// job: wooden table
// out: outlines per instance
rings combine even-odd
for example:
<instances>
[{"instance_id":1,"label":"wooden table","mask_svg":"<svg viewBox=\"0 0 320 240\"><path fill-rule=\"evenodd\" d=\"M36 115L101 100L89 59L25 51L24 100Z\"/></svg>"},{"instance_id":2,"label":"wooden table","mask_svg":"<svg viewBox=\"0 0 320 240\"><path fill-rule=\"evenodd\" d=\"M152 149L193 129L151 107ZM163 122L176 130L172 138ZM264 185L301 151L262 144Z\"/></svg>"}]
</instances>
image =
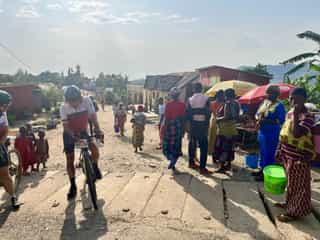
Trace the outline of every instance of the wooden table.
<instances>
[{"instance_id":1,"label":"wooden table","mask_svg":"<svg viewBox=\"0 0 320 240\"><path fill-rule=\"evenodd\" d=\"M239 148L237 152L244 153L244 154L251 153L259 153L258 141L257 136L257 132L256 128L247 128L242 126L238 126L237 128L239 135L239 140L237 144ZM249 145L247 144L251 142L254 147L252 149L248 148L246 148L244 147Z\"/></svg>"}]
</instances>

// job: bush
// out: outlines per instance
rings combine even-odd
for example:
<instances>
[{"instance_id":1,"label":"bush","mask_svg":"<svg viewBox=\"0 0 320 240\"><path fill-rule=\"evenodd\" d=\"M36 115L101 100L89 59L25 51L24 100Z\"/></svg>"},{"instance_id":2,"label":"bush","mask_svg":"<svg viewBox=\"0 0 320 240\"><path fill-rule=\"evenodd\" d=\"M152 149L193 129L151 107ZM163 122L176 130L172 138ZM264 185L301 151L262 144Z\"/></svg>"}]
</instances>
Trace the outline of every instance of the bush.
<instances>
[{"instance_id":1,"label":"bush","mask_svg":"<svg viewBox=\"0 0 320 240\"><path fill-rule=\"evenodd\" d=\"M60 89L55 86L52 86L48 88L43 90L43 94L44 100L43 98L44 105L43 107L47 109L45 110L49 110L53 107L56 107L58 103L59 102L63 101L63 90Z\"/></svg>"},{"instance_id":2,"label":"bush","mask_svg":"<svg viewBox=\"0 0 320 240\"><path fill-rule=\"evenodd\" d=\"M55 107L52 109L51 110L51 114L55 116L56 117L60 117L60 109L57 105L57 107Z\"/></svg>"},{"instance_id":3,"label":"bush","mask_svg":"<svg viewBox=\"0 0 320 240\"><path fill-rule=\"evenodd\" d=\"M16 116L13 114L8 114L7 118L8 118L9 125L13 125L16 121Z\"/></svg>"},{"instance_id":4,"label":"bush","mask_svg":"<svg viewBox=\"0 0 320 240\"><path fill-rule=\"evenodd\" d=\"M113 92L107 91L106 91L104 95L106 104L109 104L110 105L114 103L115 101L115 96Z\"/></svg>"}]
</instances>

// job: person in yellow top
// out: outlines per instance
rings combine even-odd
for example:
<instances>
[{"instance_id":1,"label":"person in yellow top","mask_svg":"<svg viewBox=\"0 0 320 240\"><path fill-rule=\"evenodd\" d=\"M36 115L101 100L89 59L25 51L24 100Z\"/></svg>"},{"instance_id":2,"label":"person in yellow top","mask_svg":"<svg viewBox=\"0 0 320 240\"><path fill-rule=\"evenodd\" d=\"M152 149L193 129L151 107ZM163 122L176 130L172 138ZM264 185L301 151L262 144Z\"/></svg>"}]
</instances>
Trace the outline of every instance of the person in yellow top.
<instances>
[{"instance_id":1,"label":"person in yellow top","mask_svg":"<svg viewBox=\"0 0 320 240\"><path fill-rule=\"evenodd\" d=\"M218 109L217 114L217 135L215 145L214 154L215 158L219 164L219 168L216 172L220 173L224 173L226 171L231 170L231 163L235 158L235 141L238 134L236 127L236 124L239 119L240 111L240 105L236 99L236 97L234 89L227 89L225 92L225 101L223 105Z\"/></svg>"},{"instance_id":2,"label":"person in yellow top","mask_svg":"<svg viewBox=\"0 0 320 240\"><path fill-rule=\"evenodd\" d=\"M296 88L291 94L291 103L293 107L288 113L284 124L280 134L280 143L277 152L276 158L279 163L283 164L286 172L288 184L287 186L286 203L277 203L276 206L281 207L285 209L285 213L278 216L278 221L288 222L307 215L311 212L311 162L316 156L315 148L313 142L313 137L314 117L305 106L307 95L305 89L301 88Z\"/></svg>"},{"instance_id":3,"label":"person in yellow top","mask_svg":"<svg viewBox=\"0 0 320 240\"><path fill-rule=\"evenodd\" d=\"M209 130L209 135L208 154L212 155L212 157L213 163L217 163L214 153L214 148L216 140L217 132L217 123L216 119L218 114L218 110L224 105L225 95L224 97L224 92L223 90L219 90L216 94L213 101L210 104L210 112L212 113L210 125Z\"/></svg>"}]
</instances>

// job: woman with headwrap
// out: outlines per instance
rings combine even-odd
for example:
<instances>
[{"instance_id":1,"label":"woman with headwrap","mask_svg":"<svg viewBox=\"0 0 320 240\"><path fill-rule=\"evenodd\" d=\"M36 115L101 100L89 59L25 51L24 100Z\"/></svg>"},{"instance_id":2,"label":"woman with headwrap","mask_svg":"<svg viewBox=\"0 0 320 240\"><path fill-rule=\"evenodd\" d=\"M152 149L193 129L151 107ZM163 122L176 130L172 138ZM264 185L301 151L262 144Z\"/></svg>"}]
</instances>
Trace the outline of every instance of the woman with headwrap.
<instances>
[{"instance_id":1,"label":"woman with headwrap","mask_svg":"<svg viewBox=\"0 0 320 240\"><path fill-rule=\"evenodd\" d=\"M175 170L175 165L178 159L181 154L182 139L184 131L184 126L186 114L186 108L185 104L179 101L178 98L180 93L177 88L173 88L170 92L171 101L168 102L165 107L165 114L164 131L163 148L163 152L166 157L170 162L168 169Z\"/></svg>"},{"instance_id":2,"label":"woman with headwrap","mask_svg":"<svg viewBox=\"0 0 320 240\"><path fill-rule=\"evenodd\" d=\"M144 133L146 121L146 117L144 113L144 107L141 105L139 105L138 108L138 112L135 113L133 118L131 121L133 124L132 143L136 153L137 151L138 153L138 147L140 151L144 150L142 148L144 141Z\"/></svg>"},{"instance_id":3,"label":"woman with headwrap","mask_svg":"<svg viewBox=\"0 0 320 240\"><path fill-rule=\"evenodd\" d=\"M277 100L280 94L280 90L278 86L270 85L266 91L267 98L258 109L256 116L258 129L258 140L260 148L260 165L261 169L258 173L254 173L257 181L263 181L263 175L262 171L266 166L271 165L275 163L275 154L278 144L281 127L285 120L285 109L282 103Z\"/></svg>"},{"instance_id":4,"label":"woman with headwrap","mask_svg":"<svg viewBox=\"0 0 320 240\"><path fill-rule=\"evenodd\" d=\"M288 182L287 186L286 203L277 203L276 206L281 207L285 209L285 213L278 216L278 220L284 222L288 222L307 215L311 212L311 161L317 157L313 140L314 117L305 106L307 95L305 89L301 88L296 88L291 94L291 101L292 109L287 114L286 120L280 132L280 142L276 156L278 162L284 165Z\"/></svg>"},{"instance_id":5,"label":"woman with headwrap","mask_svg":"<svg viewBox=\"0 0 320 240\"><path fill-rule=\"evenodd\" d=\"M119 105L119 109L117 110L115 115L116 123L118 124L116 124L119 128L121 137L122 136L124 136L124 130L125 124L127 120L127 112L123 104L124 103L120 103Z\"/></svg>"},{"instance_id":6,"label":"woman with headwrap","mask_svg":"<svg viewBox=\"0 0 320 240\"><path fill-rule=\"evenodd\" d=\"M236 127L236 124L239 118L240 110L240 105L235 98L236 97L234 89L229 88L225 92L225 101L223 105L217 110L217 135L215 145L214 154L215 158L219 164L219 169L216 171L219 173L223 173L226 171L231 170L231 163L235 157L235 141L238 134Z\"/></svg>"}]
</instances>

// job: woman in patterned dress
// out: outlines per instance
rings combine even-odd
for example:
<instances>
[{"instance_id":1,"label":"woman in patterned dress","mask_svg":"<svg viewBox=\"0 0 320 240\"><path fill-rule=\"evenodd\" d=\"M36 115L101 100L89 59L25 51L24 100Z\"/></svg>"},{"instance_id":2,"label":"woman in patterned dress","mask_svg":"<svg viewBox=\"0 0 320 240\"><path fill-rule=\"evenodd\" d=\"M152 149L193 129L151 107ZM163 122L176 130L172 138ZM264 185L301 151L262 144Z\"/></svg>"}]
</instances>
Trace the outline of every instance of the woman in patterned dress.
<instances>
[{"instance_id":1,"label":"woman in patterned dress","mask_svg":"<svg viewBox=\"0 0 320 240\"><path fill-rule=\"evenodd\" d=\"M119 109L117 111L115 116L116 118L117 125L119 128L121 137L122 136L124 136L124 127L127 120L127 112L124 107L122 103L119 104Z\"/></svg>"},{"instance_id":2,"label":"woman in patterned dress","mask_svg":"<svg viewBox=\"0 0 320 240\"><path fill-rule=\"evenodd\" d=\"M165 113L164 132L163 145L162 150L163 148L163 153L170 162L168 169L175 171L175 166L178 159L181 155L182 138L184 133L186 112L186 107L184 103L178 100L180 94L177 88L173 87L175 88L171 89L169 94L172 100L167 103L165 109Z\"/></svg>"},{"instance_id":3,"label":"woman in patterned dress","mask_svg":"<svg viewBox=\"0 0 320 240\"><path fill-rule=\"evenodd\" d=\"M138 147L140 151L144 150L142 148L144 141L144 133L146 121L146 117L143 111L144 111L144 109L143 105L139 105L138 108L138 112L135 113L133 119L130 121L133 123L132 142L135 152L138 152Z\"/></svg>"},{"instance_id":4,"label":"woman in patterned dress","mask_svg":"<svg viewBox=\"0 0 320 240\"><path fill-rule=\"evenodd\" d=\"M238 121L240 112L240 105L236 99L235 91L232 89L227 89L225 92L225 101L224 103L217 112L217 135L215 144L214 153L215 158L219 164L219 169L215 172L221 173L225 173L225 171L231 170L231 163L235 158L235 152L234 148L236 137L238 134L236 127L236 122Z\"/></svg>"},{"instance_id":5,"label":"woman in patterned dress","mask_svg":"<svg viewBox=\"0 0 320 240\"><path fill-rule=\"evenodd\" d=\"M311 212L311 162L315 157L315 153L313 141L312 129L314 125L314 117L309 112L305 106L307 95L305 89L301 88L296 88L291 94L291 103L293 107L287 114L286 120L282 128L280 135L280 142L276 157L278 162L280 162L285 168L288 183L287 188L286 203L277 203L276 206L281 207L285 209L285 213L278 216L278 220L284 222L292 221L307 215Z\"/></svg>"}]
</instances>

